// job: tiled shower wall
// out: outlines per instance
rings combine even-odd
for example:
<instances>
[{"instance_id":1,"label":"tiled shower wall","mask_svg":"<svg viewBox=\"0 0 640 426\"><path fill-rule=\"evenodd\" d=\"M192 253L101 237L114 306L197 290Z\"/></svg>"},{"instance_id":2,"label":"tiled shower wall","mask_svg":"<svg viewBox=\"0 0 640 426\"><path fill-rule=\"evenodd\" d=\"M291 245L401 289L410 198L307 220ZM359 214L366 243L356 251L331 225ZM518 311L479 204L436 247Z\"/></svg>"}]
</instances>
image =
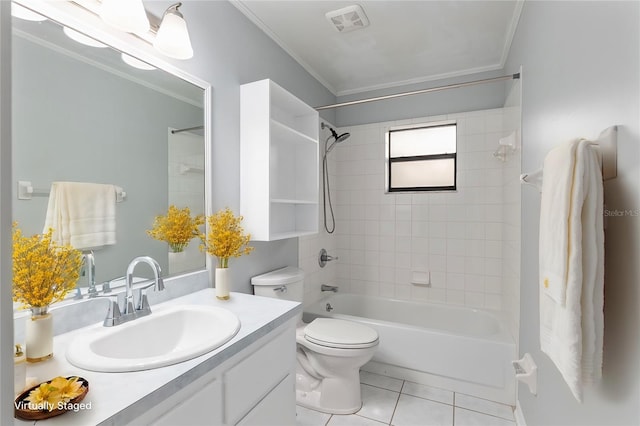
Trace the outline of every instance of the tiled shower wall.
<instances>
[{"instance_id":1,"label":"tiled shower wall","mask_svg":"<svg viewBox=\"0 0 640 426\"><path fill-rule=\"evenodd\" d=\"M328 156L329 172L337 223L335 234L329 234L323 230L321 213L318 235L299 238L299 266L305 270L305 304L310 303L320 298L320 284L338 285L341 292L368 294L384 297L471 306L499 310L507 314L513 330L517 330L520 244L520 150L513 154L503 163L493 156L500 139L515 130L519 137L520 107L519 85L511 90L504 108L393 122L378 123L339 129L340 133L348 131L352 137L337 146ZM390 126L412 123L427 123L455 119L458 125L458 190L454 192L384 194L384 132ZM340 259L323 268L318 267L318 251L323 247ZM414 274L422 275L431 271L432 288L411 285ZM324 149L324 132L321 132L321 153Z\"/></svg>"},{"instance_id":2,"label":"tiled shower wall","mask_svg":"<svg viewBox=\"0 0 640 426\"><path fill-rule=\"evenodd\" d=\"M503 284L502 288L503 310L508 319L512 336L517 339L519 326L520 310L520 281L521 201L521 193L522 187L519 180L519 176L521 172L521 145L520 141L521 113L521 80L512 80L507 88L507 99L504 106L503 131L505 135L515 132L517 148L515 152L509 156L504 164L503 175L503 202L504 206L503 221ZM534 190L532 187L526 190Z\"/></svg>"},{"instance_id":3,"label":"tiled shower wall","mask_svg":"<svg viewBox=\"0 0 640 426\"><path fill-rule=\"evenodd\" d=\"M324 129L320 129L320 155L319 176L318 180L319 184L319 195L320 205L318 231L317 235L305 236L299 238L298 249L298 263L300 268L305 272L304 295L304 305L310 304L322 297L320 289L322 284L337 285L336 278L337 262L343 261L340 259L328 263L323 267L319 267L319 253L322 248L326 249L329 255L337 257L336 248L336 241L335 234L330 234L324 229L323 209L322 180L323 182L322 169L322 154L325 148L325 140L330 134L328 130ZM335 164L332 164L332 157L335 155L334 150L329 155L329 163L330 185L334 184L336 179L335 172ZM336 127L329 123L325 123L335 129ZM339 291L345 291L342 285ZM332 185L332 195L335 192ZM328 219L329 225L331 225L330 219Z\"/></svg>"},{"instance_id":4,"label":"tiled shower wall","mask_svg":"<svg viewBox=\"0 0 640 426\"><path fill-rule=\"evenodd\" d=\"M351 137L329 154L329 161L336 175L332 186L337 220L335 248L338 257L335 281L346 292L409 300L416 300L502 310L504 291L503 287L504 241L504 164L492 156L505 133L503 126L505 111L501 109L488 110L341 128L341 132L350 131ZM458 189L454 192L384 194L384 135L389 126L433 122L456 119L458 127ZM414 285L411 281L419 281L430 273L432 288Z\"/></svg>"}]
</instances>

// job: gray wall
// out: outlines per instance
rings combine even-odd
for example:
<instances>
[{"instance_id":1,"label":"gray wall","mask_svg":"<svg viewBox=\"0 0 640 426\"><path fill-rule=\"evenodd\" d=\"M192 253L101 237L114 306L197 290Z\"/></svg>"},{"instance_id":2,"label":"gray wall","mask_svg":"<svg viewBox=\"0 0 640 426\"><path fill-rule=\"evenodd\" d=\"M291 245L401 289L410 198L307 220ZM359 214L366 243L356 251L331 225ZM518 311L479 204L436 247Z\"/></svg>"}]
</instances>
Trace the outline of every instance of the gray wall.
<instances>
[{"instance_id":1,"label":"gray wall","mask_svg":"<svg viewBox=\"0 0 640 426\"><path fill-rule=\"evenodd\" d=\"M350 106L337 108L335 124L340 127L420 117L424 117L495 108L502 108L506 97L504 82L493 83L434 92ZM337 102L345 102L442 86L494 77L503 75L502 70L498 70L452 78L374 91L339 97Z\"/></svg>"},{"instance_id":2,"label":"gray wall","mask_svg":"<svg viewBox=\"0 0 640 426\"><path fill-rule=\"evenodd\" d=\"M195 76L207 81L213 86L213 93L211 117L213 124L213 208L218 209L227 206L239 212L239 100L240 84L266 78L270 78L312 106L335 102L335 97L249 21L228 2L185 0L181 10L188 21L196 57L188 61L174 61L176 66ZM10 246L10 226L11 218L6 209L12 205L10 167L11 138L8 132L10 128L10 68L10 6L9 2L0 1L0 42L2 59L0 65L0 169L2 179L0 198L3 208L0 212L0 262L2 266L2 318L0 330L1 346L5 355L0 354L2 383L10 382L12 363L6 357L7 350L13 344L11 321L12 313L9 282ZM232 261L234 283L233 290L250 292L249 277L281 266L297 264L297 238L286 241L256 244L257 249L250 256ZM5 385L0 392L0 424L12 424L11 389ZM160 17L172 1L145 1L146 7ZM332 123L335 116L330 112L322 115Z\"/></svg>"},{"instance_id":3,"label":"gray wall","mask_svg":"<svg viewBox=\"0 0 640 426\"><path fill-rule=\"evenodd\" d=\"M539 169L548 151L557 144L574 137L596 137L605 127L619 124L618 178L605 183L605 202L608 210L627 210L640 208L639 142L639 40L640 4L636 2L526 2L506 67L512 73L523 64L522 96L523 106L522 160L524 172ZM519 400L528 425L636 425L640 423L639 406L640 362L638 325L640 321L638 244L640 232L640 218L636 216L609 217L606 224L604 365L602 383L586 388L583 405L576 402L554 365L539 349L538 248L539 194L529 186L522 189L522 244L520 353L530 352L538 365L538 397L532 396L524 385L519 386Z\"/></svg>"},{"instance_id":4,"label":"gray wall","mask_svg":"<svg viewBox=\"0 0 640 426\"><path fill-rule=\"evenodd\" d=\"M195 54L193 59L186 61L175 61L176 66L210 83L213 88L212 111L213 207L214 211L227 206L239 214L240 198L239 184L240 176L239 113L240 85L249 82L269 78L310 105L316 106L335 102L335 97L277 45L235 8L229 2L185 0L181 10L187 20ZM232 282L232 291L251 292L250 276L289 265L297 265L297 238L268 243L260 242L251 243L256 249L251 255L231 260ZM172 3L168 1L155 1L145 3L150 10L159 15ZM333 113L325 113L323 117L333 122Z\"/></svg>"},{"instance_id":5,"label":"gray wall","mask_svg":"<svg viewBox=\"0 0 640 426\"><path fill-rule=\"evenodd\" d=\"M11 279L11 209L11 145L11 3L0 1L0 150L0 215L0 284L0 338L0 383L11 383L13 372L13 358L10 354L13 346L13 314L10 283ZM0 424L10 424L14 423L13 414L13 402L14 396L12 386L0 386Z\"/></svg>"},{"instance_id":6,"label":"gray wall","mask_svg":"<svg viewBox=\"0 0 640 426\"><path fill-rule=\"evenodd\" d=\"M117 244L96 250L96 281L100 282L124 275L128 263L136 256L149 255L160 261L163 271L168 271L167 245L147 236L145 231L151 227L155 216L166 211L168 200L168 127L183 128L203 123L203 108L194 106L15 35L13 41L13 170L14 181L29 180L37 188L48 189L52 181L79 181L112 184L122 187L127 193L127 201L117 204ZM15 218L26 236L42 232L49 197L34 197L28 201L14 198L13 209ZM81 278L80 285L86 285L86 278Z\"/></svg>"}]
</instances>

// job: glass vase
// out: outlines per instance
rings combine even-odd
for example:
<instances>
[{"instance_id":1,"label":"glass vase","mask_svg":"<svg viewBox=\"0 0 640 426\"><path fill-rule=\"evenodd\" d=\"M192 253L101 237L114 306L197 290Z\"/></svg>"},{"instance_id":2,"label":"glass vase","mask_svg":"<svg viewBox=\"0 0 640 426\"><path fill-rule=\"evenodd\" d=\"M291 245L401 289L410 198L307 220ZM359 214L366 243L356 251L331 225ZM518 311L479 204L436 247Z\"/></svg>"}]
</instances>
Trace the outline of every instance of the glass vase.
<instances>
[{"instance_id":1,"label":"glass vase","mask_svg":"<svg viewBox=\"0 0 640 426\"><path fill-rule=\"evenodd\" d=\"M52 316L48 311L48 306L42 307L31 307L31 317L26 320L26 361L32 363L43 361L52 358L53 354L53 320Z\"/></svg>"}]
</instances>

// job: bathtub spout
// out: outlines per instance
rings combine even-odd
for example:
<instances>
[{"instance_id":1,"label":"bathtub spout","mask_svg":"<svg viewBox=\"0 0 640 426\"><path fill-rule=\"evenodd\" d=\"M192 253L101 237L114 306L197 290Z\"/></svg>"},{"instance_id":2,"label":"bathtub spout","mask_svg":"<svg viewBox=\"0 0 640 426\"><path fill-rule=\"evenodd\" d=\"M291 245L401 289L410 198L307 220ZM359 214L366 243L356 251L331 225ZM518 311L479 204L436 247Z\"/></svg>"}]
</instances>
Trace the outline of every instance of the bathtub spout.
<instances>
[{"instance_id":1,"label":"bathtub spout","mask_svg":"<svg viewBox=\"0 0 640 426\"><path fill-rule=\"evenodd\" d=\"M321 291L330 291L336 293L338 292L338 287L336 286L332 286L324 284L322 284L321 287Z\"/></svg>"}]
</instances>

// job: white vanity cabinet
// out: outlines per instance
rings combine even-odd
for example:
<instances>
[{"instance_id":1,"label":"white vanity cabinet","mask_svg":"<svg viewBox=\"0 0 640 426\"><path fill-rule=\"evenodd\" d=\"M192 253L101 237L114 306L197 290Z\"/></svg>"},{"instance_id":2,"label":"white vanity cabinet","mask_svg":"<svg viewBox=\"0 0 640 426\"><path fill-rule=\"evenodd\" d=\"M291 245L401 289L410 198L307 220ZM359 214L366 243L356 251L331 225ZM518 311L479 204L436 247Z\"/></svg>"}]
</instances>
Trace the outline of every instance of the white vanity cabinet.
<instances>
[{"instance_id":1,"label":"white vanity cabinet","mask_svg":"<svg viewBox=\"0 0 640 426\"><path fill-rule=\"evenodd\" d=\"M185 386L166 400L161 402L131 423L133 425L149 424L161 426L218 425L239 425L282 426L295 425L295 319L291 319L250 345L215 368Z\"/></svg>"},{"instance_id":2,"label":"white vanity cabinet","mask_svg":"<svg viewBox=\"0 0 640 426\"><path fill-rule=\"evenodd\" d=\"M319 116L317 111L272 81L267 79L241 85L241 127L240 131L241 147L241 213L244 218L243 226L252 235L252 240L270 241L318 233L319 195Z\"/></svg>"}]
</instances>

